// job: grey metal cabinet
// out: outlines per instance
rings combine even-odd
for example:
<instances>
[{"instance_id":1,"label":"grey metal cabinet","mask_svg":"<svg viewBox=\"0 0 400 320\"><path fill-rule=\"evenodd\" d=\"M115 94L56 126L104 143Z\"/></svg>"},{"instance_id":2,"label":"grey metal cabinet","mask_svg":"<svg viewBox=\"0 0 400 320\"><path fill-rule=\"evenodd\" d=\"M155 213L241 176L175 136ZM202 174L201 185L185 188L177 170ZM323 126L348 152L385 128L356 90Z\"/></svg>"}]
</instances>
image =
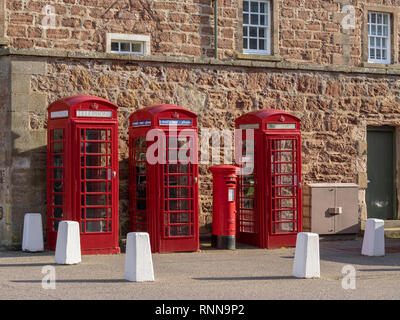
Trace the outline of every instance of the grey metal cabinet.
<instances>
[{"instance_id":1,"label":"grey metal cabinet","mask_svg":"<svg viewBox=\"0 0 400 320\"><path fill-rule=\"evenodd\" d=\"M358 233L360 229L358 203L358 185L350 183L336 183L332 184L324 183L314 183L308 185L309 189L309 196L311 228L311 232L322 234L351 234Z\"/></svg>"}]
</instances>

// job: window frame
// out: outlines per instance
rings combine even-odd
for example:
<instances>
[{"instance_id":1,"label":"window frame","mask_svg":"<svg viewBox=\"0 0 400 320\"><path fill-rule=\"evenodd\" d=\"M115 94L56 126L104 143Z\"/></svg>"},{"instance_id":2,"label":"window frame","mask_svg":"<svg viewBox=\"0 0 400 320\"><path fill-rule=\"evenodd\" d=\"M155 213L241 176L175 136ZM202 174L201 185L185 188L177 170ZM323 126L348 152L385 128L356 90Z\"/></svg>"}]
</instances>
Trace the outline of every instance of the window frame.
<instances>
[{"instance_id":1,"label":"window frame","mask_svg":"<svg viewBox=\"0 0 400 320\"><path fill-rule=\"evenodd\" d=\"M144 35L121 34L115 33L107 33L106 40L106 53L119 54L144 55L150 55L150 36ZM121 51L121 43L130 43L130 51ZM137 44L138 42L141 46L141 51L139 52L132 51L132 44ZM112 50L112 43L116 42L120 43L119 44L119 51Z\"/></svg>"},{"instance_id":2,"label":"window frame","mask_svg":"<svg viewBox=\"0 0 400 320\"><path fill-rule=\"evenodd\" d=\"M368 57L368 63L384 64L388 65L392 63L391 54L392 56L392 44L391 46L393 34L392 29L392 16L390 13L386 12L374 11L368 10L367 15L367 33L368 41L367 39ZM370 41L373 36L375 39L375 46L372 48L376 49L376 42L378 38L382 41L382 39L386 39L386 48L381 47L381 51L385 49L387 51L386 55L386 59L379 59L370 57L371 41ZM379 14L381 14L383 19L384 15L388 17L387 29L388 28L387 36L383 35L379 36L376 30L376 35L370 34L370 26L374 25L378 27L377 19ZM370 21L370 15L376 14L376 21L373 25L372 18ZM381 22L382 28L386 25ZM383 29L382 32L383 34Z\"/></svg>"},{"instance_id":3,"label":"window frame","mask_svg":"<svg viewBox=\"0 0 400 320\"><path fill-rule=\"evenodd\" d=\"M249 29L253 27L257 28L257 36L252 38L257 40L257 47L260 39L263 39L266 41L266 49L263 50L259 49L250 49L249 47L246 49L242 47L243 54L258 55L263 55L270 56L272 51L272 45L271 38L272 28L271 24L273 19L271 18L272 14L272 10L271 9L272 5L270 0L257 0L253 1L249 0L248 0L242 1L242 5L246 1L250 4L249 5L248 11L249 16L249 20L247 24L244 23L244 20L242 20L242 30L246 27ZM265 27L259 24L255 25L256 24L251 24L251 12L250 3L253 2L257 2L258 4L263 3L266 5L266 22ZM259 38L259 30L264 27L265 33L265 38ZM242 32L242 43L245 38L250 39L250 33L245 37ZM242 18L243 19L245 13L243 5ZM261 14L261 11L257 11L258 18ZM248 46L250 43L248 39Z\"/></svg>"}]
</instances>

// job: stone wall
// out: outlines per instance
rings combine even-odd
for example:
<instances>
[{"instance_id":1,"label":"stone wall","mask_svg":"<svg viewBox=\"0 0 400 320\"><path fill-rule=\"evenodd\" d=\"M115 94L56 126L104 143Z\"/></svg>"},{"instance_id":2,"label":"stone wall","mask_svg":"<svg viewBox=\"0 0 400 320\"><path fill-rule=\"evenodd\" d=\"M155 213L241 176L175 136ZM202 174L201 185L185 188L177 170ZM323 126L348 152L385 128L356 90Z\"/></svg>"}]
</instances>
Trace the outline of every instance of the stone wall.
<instances>
[{"instance_id":1,"label":"stone wall","mask_svg":"<svg viewBox=\"0 0 400 320\"><path fill-rule=\"evenodd\" d=\"M105 52L106 44L106 32L151 35L151 53L155 55L199 57L212 57L214 53L214 17L213 0L187 0L183 1L167 0L126 0L122 1L100 0L59 0L50 2L55 7L56 19L55 28L43 29L42 24L44 16L41 11L49 2L41 0L7 0L6 20L6 36L10 42L10 47L27 49L31 48L64 49L71 51ZM397 24L400 18L397 14L400 0L273 0L274 14L273 37L277 43L274 54L282 57L284 61L310 64L360 66L366 59L366 13L368 9L389 10L395 17L393 63L399 63L398 50L400 46L397 40L400 34ZM220 59L234 59L237 53L242 53L242 1L218 0L218 46ZM356 17L354 29L343 29L341 22L349 15L342 9L347 5L353 5Z\"/></svg>"}]
</instances>

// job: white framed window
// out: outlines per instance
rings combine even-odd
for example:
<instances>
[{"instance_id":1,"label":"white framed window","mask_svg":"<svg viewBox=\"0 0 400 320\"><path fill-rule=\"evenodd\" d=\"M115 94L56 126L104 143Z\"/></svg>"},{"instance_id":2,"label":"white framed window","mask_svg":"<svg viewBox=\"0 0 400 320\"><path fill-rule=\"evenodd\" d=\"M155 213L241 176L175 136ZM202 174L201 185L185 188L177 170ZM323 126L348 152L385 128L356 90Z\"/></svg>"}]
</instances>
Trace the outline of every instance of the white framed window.
<instances>
[{"instance_id":1,"label":"white framed window","mask_svg":"<svg viewBox=\"0 0 400 320\"><path fill-rule=\"evenodd\" d=\"M372 63L389 64L391 63L391 16L389 13L373 12L368 12L368 62Z\"/></svg>"},{"instance_id":2,"label":"white framed window","mask_svg":"<svg viewBox=\"0 0 400 320\"><path fill-rule=\"evenodd\" d=\"M271 5L270 1L264 0L258 1L243 1L243 53L250 54L271 55Z\"/></svg>"},{"instance_id":3,"label":"white framed window","mask_svg":"<svg viewBox=\"0 0 400 320\"><path fill-rule=\"evenodd\" d=\"M150 36L142 35L133 35L125 34L107 33L107 40L106 51L109 53L127 54L150 55Z\"/></svg>"}]
</instances>

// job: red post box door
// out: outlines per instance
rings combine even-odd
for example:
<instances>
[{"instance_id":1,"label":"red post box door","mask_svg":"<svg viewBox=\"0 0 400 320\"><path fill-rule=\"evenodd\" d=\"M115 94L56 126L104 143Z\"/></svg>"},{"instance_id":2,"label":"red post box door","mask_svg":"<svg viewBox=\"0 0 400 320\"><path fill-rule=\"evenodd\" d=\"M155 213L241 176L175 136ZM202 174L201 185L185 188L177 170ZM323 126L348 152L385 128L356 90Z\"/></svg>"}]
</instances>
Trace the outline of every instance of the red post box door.
<instances>
[{"instance_id":1,"label":"red post box door","mask_svg":"<svg viewBox=\"0 0 400 320\"><path fill-rule=\"evenodd\" d=\"M280 137L267 137L267 159L270 159L269 165L267 169L267 181L270 191L266 194L270 194L270 199L267 199L269 209L267 214L270 214L269 225L269 234L292 234L298 232L298 224L301 212L301 195L300 188L301 178L300 139L296 136L282 136Z\"/></svg>"},{"instance_id":2,"label":"red post box door","mask_svg":"<svg viewBox=\"0 0 400 320\"><path fill-rule=\"evenodd\" d=\"M103 248L110 248L116 246L115 240L118 233L117 227L118 207L118 192L117 188L118 162L118 153L116 149L117 142L115 138L115 132L116 128L112 125L108 126L100 126L91 125L89 126L77 125L77 133L79 141L78 147L79 161L77 174L80 182L77 188L77 221L80 221L82 251Z\"/></svg>"}]
</instances>

